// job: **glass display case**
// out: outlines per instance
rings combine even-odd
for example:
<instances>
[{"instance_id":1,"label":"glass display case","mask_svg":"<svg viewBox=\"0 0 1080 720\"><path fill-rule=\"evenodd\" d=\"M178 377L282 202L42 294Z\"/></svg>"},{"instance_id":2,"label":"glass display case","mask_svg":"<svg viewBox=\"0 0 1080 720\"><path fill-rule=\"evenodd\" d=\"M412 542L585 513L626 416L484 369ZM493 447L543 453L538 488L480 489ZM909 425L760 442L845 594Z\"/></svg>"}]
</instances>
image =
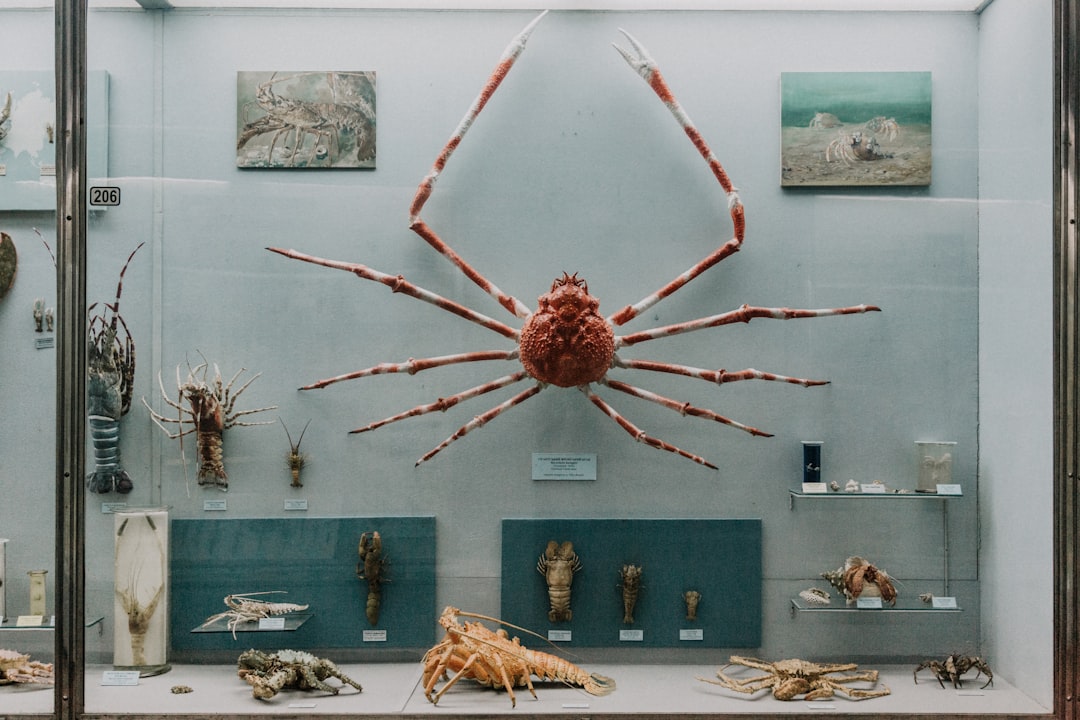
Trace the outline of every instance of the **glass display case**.
<instances>
[{"instance_id":1,"label":"glass display case","mask_svg":"<svg viewBox=\"0 0 1080 720\"><path fill-rule=\"evenodd\" d=\"M4 716L493 715L620 716L818 713L1013 717L1067 714L1070 548L1060 466L1068 425L1060 358L1066 211L1061 204L1070 162L1054 153L1069 2L1018 0L867 7L859 3L556 3L545 14L519 3L188 4L184 2L93 3L84 11L0 2L0 228L18 254L1 254L0 335L6 339L0 509L0 649L22 656L0 694ZM30 570L44 569L44 612L30 609ZM55 661L56 686L25 668ZM64 116L72 98L86 101L78 123ZM67 65L78 88L50 85Z\"/></svg>"}]
</instances>

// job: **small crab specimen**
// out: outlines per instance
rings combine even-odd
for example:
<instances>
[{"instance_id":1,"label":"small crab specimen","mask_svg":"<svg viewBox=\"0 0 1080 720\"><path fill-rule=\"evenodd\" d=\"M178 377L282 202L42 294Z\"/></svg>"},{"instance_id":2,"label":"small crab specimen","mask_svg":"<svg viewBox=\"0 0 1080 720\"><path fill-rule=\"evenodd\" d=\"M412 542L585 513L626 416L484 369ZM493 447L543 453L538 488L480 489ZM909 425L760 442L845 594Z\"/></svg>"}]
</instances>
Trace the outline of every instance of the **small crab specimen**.
<instances>
[{"instance_id":1,"label":"small crab specimen","mask_svg":"<svg viewBox=\"0 0 1080 720\"><path fill-rule=\"evenodd\" d=\"M846 596L848 604L853 604L860 596L873 597L880 596L883 602L895 604L897 592L890 576L885 571L878 568L860 556L852 556L847 559L842 567L835 570L821 573L821 577Z\"/></svg>"},{"instance_id":2,"label":"small crab specimen","mask_svg":"<svg viewBox=\"0 0 1080 720\"><path fill-rule=\"evenodd\" d=\"M362 692L361 685L344 674L332 661L317 657L304 651L284 650L269 654L253 649L241 654L238 659L238 676L252 686L253 697L260 699L271 699L282 689L291 688L304 690L315 689L335 695L339 693L341 687L328 684L325 680L332 677Z\"/></svg>"},{"instance_id":3,"label":"small crab specimen","mask_svg":"<svg viewBox=\"0 0 1080 720\"><path fill-rule=\"evenodd\" d=\"M549 387L575 388L637 441L717 469L704 458L646 433L614 408L594 388L600 386L657 404L678 413L725 424L759 437L770 434L701 407L667 397L611 377L612 369L674 374L719 384L748 380L790 383L806 387L822 385L828 381L794 378L751 369L730 372L621 356L618 351L636 344L693 331L766 318L781 320L856 314L880 309L869 305L822 309L742 306L733 311L617 336L614 329L632 320L741 248L746 230L743 204L727 173L669 89L655 61L635 38L623 31L633 50L614 48L666 106L709 167L725 195L735 236L653 293L606 317L598 312L599 300L590 294L585 279L575 273L556 278L535 311L491 282L444 242L420 215L449 159L518 58L544 12L511 41L490 78L420 184L410 208L410 228L506 310L524 322L520 330L407 281L404 277L381 272L361 264L325 259L294 250L267 248L286 257L351 273L437 307L490 330L514 343L513 349L477 351L383 364L314 382L301 390L319 389L340 381L389 373L412 373L453 364L487 361L517 361L521 365L504 376L372 423L351 432L366 432L401 419L449 409L460 402L530 379L531 386L470 420L415 463L423 463L460 438Z\"/></svg>"},{"instance_id":4,"label":"small crab specimen","mask_svg":"<svg viewBox=\"0 0 1080 720\"><path fill-rule=\"evenodd\" d=\"M972 669L977 669L976 679L981 674L986 674L987 680L981 689L993 684L993 674L989 666L981 657L951 654L943 662L936 660L925 660L913 672L914 680L917 684L917 673L924 669L931 669L943 689L945 680L950 681L954 688L960 688L962 684L961 676Z\"/></svg>"},{"instance_id":5,"label":"small crab specimen","mask_svg":"<svg viewBox=\"0 0 1080 720\"><path fill-rule=\"evenodd\" d=\"M17 683L22 684L54 684L53 665L30 660L29 655L6 649L0 649L0 685Z\"/></svg>"},{"instance_id":6,"label":"small crab specimen","mask_svg":"<svg viewBox=\"0 0 1080 720\"><path fill-rule=\"evenodd\" d=\"M717 680L700 677L696 679L746 694L752 694L764 689L771 689L774 697L785 702L803 694L806 701L828 698L839 692L854 700L861 700L889 695L891 691L886 686L876 689L863 689L847 687L847 683L858 682L878 683L878 670L855 672L849 675L829 677L834 673L856 671L858 666L854 663L836 664L820 664L798 659L785 659L773 663L753 658L731 656L729 665L738 665L764 671L765 675L736 679L725 674L722 668L716 672Z\"/></svg>"}]
</instances>

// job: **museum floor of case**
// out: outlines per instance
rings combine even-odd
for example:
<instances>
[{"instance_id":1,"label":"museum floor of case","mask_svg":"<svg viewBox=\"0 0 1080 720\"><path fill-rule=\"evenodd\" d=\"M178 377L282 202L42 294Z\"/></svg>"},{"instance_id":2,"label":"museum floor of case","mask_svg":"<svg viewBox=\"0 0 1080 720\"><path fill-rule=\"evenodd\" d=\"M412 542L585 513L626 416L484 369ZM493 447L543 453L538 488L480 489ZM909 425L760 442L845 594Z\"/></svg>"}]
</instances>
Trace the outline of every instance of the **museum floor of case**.
<instances>
[{"instance_id":1,"label":"museum floor of case","mask_svg":"<svg viewBox=\"0 0 1080 720\"><path fill-rule=\"evenodd\" d=\"M458 683L434 706L426 700L420 682L420 663L342 664L339 669L365 687L361 694L346 687L337 697L316 692L284 691L270 700L253 699L249 686L238 679L231 665L181 665L164 674L140 679L138 686L103 686L98 680L111 666L88 666L86 676L86 715L93 717L117 717L145 714L150 707L155 715L342 715L536 715L677 714L794 714L808 711L843 714L1026 715L1050 712L998 676L991 687L980 689L983 681L968 680L962 689L941 688L929 673L917 684L913 683L911 666L878 666L880 682L892 690L890 696L854 701L841 696L819 701L775 701L766 690L747 697L695 680L697 676L712 677L717 667L704 665L589 665L588 670L614 678L618 689L608 696L598 697L555 683L536 683L537 699L533 699L526 688L516 689L517 707L513 708L505 692L482 687L471 681ZM15 714L50 714L53 696L51 688L5 692L3 712ZM171 687L187 684L193 692L173 695Z\"/></svg>"}]
</instances>

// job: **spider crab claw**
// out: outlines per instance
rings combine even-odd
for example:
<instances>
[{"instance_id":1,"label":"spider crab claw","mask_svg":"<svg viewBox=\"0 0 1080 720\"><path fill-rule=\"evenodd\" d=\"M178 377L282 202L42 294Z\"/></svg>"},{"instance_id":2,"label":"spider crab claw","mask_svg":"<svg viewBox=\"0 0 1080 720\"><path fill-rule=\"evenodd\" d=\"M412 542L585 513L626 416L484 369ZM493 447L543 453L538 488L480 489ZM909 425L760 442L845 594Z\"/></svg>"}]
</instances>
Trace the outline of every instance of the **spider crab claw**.
<instances>
[{"instance_id":1,"label":"spider crab claw","mask_svg":"<svg viewBox=\"0 0 1080 720\"><path fill-rule=\"evenodd\" d=\"M631 68L647 81L656 70L658 66L646 49L636 38L626 31L620 28L619 32L628 40L636 54L630 52L616 43L612 43L613 47L618 51Z\"/></svg>"}]
</instances>

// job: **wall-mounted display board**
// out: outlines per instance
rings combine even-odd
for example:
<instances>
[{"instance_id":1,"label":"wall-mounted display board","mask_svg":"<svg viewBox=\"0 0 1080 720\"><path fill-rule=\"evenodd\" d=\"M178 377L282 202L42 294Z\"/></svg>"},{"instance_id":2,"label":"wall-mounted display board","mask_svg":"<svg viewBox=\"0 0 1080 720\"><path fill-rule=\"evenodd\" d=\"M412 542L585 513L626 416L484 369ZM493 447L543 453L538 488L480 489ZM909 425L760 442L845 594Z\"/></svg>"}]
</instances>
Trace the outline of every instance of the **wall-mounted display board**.
<instances>
[{"instance_id":1,"label":"wall-mounted display board","mask_svg":"<svg viewBox=\"0 0 1080 720\"><path fill-rule=\"evenodd\" d=\"M172 520L171 592L173 599L170 617L172 659L204 659L206 652L289 647L316 648L426 648L434 643L435 591L435 520L433 516L278 519ZM269 601L310 605L302 614L311 616L301 623L288 623L285 630L238 632L236 640L222 625L221 632L191 632L212 616L227 610L222 600L227 594L245 595L269 591L283 591L288 594L258 596ZM380 532L385 557L389 559L376 626L371 625L365 615L369 584L357 577L358 547L362 533Z\"/></svg>"},{"instance_id":2,"label":"wall-mounted display board","mask_svg":"<svg viewBox=\"0 0 1080 720\"><path fill-rule=\"evenodd\" d=\"M502 619L576 646L693 647L756 647L761 644L762 588L762 522L758 519L645 519L637 520L585 519L505 519L502 524ZM569 621L550 622L548 584L536 566L551 540L571 543L582 568L572 574ZM620 569L629 563L643 570L632 623L625 623ZM696 619L688 621L684 593L697 590L701 596Z\"/></svg>"}]
</instances>

